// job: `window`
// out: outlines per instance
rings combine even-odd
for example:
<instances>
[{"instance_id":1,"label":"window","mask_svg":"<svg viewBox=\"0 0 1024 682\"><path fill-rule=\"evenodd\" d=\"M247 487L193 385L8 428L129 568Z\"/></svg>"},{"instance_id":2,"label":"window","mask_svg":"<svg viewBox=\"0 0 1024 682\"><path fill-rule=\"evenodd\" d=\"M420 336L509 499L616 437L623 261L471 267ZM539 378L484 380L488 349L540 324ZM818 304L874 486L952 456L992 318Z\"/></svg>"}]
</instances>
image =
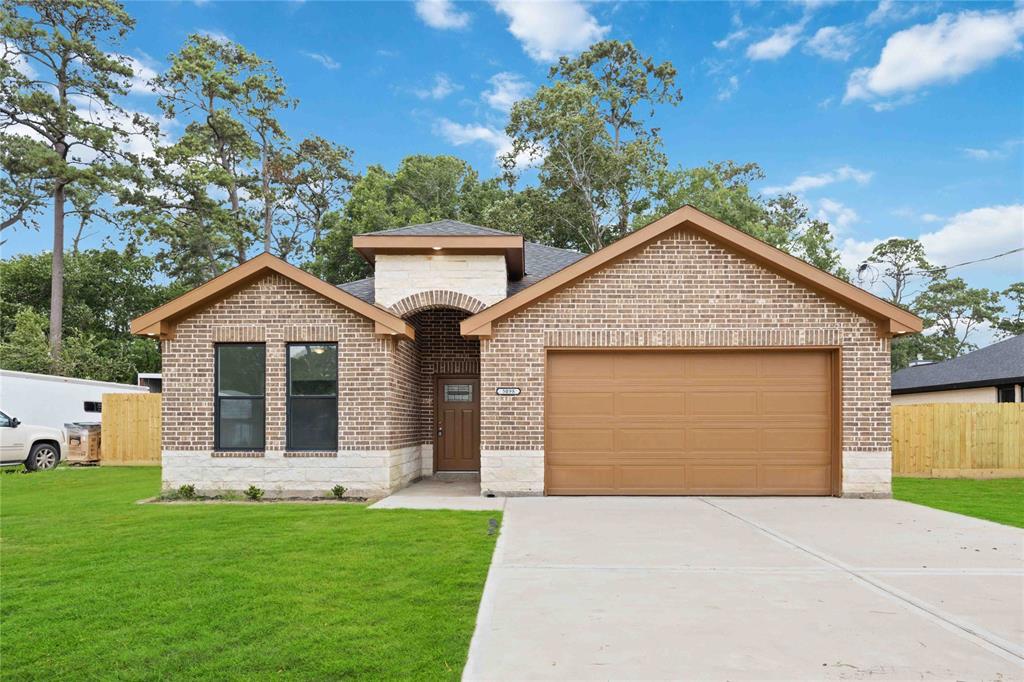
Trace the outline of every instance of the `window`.
<instances>
[{"instance_id":1,"label":"window","mask_svg":"<svg viewBox=\"0 0 1024 682\"><path fill-rule=\"evenodd\" d=\"M102 412L102 403L98 401L84 401L83 409L85 412L98 413Z\"/></svg>"},{"instance_id":2,"label":"window","mask_svg":"<svg viewBox=\"0 0 1024 682\"><path fill-rule=\"evenodd\" d=\"M444 402L473 402L473 388L472 384L444 384Z\"/></svg>"},{"instance_id":3,"label":"window","mask_svg":"<svg viewBox=\"0 0 1024 682\"><path fill-rule=\"evenodd\" d=\"M338 450L338 401L337 344L290 344L288 348L288 397L287 446L289 450Z\"/></svg>"},{"instance_id":4,"label":"window","mask_svg":"<svg viewBox=\"0 0 1024 682\"><path fill-rule=\"evenodd\" d=\"M1016 386L1012 385L1003 385L997 387L997 402L1002 403L1012 403L1016 402Z\"/></svg>"},{"instance_id":5,"label":"window","mask_svg":"<svg viewBox=\"0 0 1024 682\"><path fill-rule=\"evenodd\" d=\"M261 344L225 344L216 346L215 379L215 447L219 450L262 450L265 446L265 347Z\"/></svg>"},{"instance_id":6,"label":"window","mask_svg":"<svg viewBox=\"0 0 1024 682\"><path fill-rule=\"evenodd\" d=\"M13 420L9 416L2 412L0 412L0 427L13 427Z\"/></svg>"}]
</instances>

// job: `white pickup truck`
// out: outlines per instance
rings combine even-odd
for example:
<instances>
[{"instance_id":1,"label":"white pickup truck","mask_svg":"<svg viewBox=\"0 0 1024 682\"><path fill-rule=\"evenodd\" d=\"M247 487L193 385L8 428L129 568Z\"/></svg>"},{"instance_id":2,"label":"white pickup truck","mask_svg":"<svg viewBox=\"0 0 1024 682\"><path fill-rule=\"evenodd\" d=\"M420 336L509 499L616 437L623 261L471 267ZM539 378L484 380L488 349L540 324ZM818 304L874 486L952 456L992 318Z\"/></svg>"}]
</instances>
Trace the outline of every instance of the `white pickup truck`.
<instances>
[{"instance_id":1,"label":"white pickup truck","mask_svg":"<svg viewBox=\"0 0 1024 682\"><path fill-rule=\"evenodd\" d=\"M0 466L10 466L22 464L30 471L52 469L56 467L60 461L66 442L65 433L61 430L48 427L23 424L17 419L0 411Z\"/></svg>"}]
</instances>

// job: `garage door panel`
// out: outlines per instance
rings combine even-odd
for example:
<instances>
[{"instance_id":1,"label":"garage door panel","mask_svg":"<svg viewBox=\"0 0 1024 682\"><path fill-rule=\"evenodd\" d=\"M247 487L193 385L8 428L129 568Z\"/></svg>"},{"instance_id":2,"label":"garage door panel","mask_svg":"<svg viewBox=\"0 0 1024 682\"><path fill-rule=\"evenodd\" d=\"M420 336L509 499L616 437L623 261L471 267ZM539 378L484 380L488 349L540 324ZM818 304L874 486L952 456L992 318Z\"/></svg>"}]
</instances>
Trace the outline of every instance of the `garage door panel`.
<instances>
[{"instance_id":1,"label":"garage door panel","mask_svg":"<svg viewBox=\"0 0 1024 682\"><path fill-rule=\"evenodd\" d=\"M616 395L615 406L615 414L626 416L682 416L685 412L685 402L683 392L664 392L652 393L623 392Z\"/></svg>"},{"instance_id":2,"label":"garage door panel","mask_svg":"<svg viewBox=\"0 0 1024 682\"><path fill-rule=\"evenodd\" d=\"M630 352L552 352L548 362L546 428L546 491L551 494L830 494L833 427L830 353L822 351L754 351Z\"/></svg>"}]
</instances>

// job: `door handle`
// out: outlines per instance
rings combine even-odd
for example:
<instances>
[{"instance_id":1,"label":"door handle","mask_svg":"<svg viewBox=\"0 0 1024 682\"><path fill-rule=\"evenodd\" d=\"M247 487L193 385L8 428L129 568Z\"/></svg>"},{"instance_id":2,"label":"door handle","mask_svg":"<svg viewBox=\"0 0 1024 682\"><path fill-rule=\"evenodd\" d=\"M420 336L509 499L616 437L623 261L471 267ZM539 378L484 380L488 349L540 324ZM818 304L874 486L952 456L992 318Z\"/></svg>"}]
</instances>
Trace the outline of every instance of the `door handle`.
<instances>
[{"instance_id":1,"label":"door handle","mask_svg":"<svg viewBox=\"0 0 1024 682\"><path fill-rule=\"evenodd\" d=\"M437 429L437 435L438 437L442 437L443 435L443 428L440 424Z\"/></svg>"}]
</instances>

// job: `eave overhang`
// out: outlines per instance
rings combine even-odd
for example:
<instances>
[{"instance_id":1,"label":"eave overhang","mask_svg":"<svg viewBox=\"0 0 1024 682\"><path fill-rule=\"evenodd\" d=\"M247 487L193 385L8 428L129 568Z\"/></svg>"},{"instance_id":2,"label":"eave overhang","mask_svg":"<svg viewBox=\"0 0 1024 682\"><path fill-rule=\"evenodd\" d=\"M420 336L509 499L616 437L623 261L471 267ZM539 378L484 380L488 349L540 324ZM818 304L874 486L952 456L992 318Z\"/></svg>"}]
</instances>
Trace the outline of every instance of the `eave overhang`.
<instances>
[{"instance_id":1,"label":"eave overhang","mask_svg":"<svg viewBox=\"0 0 1024 682\"><path fill-rule=\"evenodd\" d=\"M487 338L491 336L494 323L625 257L673 230L692 231L775 272L855 311L876 322L879 336L884 338L921 331L923 323L920 318L857 287L687 205L523 290L462 321L460 329L462 335L468 337Z\"/></svg>"},{"instance_id":2,"label":"eave overhang","mask_svg":"<svg viewBox=\"0 0 1024 682\"><path fill-rule=\"evenodd\" d=\"M368 303L272 255L264 253L230 270L161 306L131 321L130 329L133 334L164 339L173 339L177 322L211 305L270 273L276 273L313 291L374 322L376 334L414 340L415 334L413 327L400 318L382 309Z\"/></svg>"},{"instance_id":3,"label":"eave overhang","mask_svg":"<svg viewBox=\"0 0 1024 682\"><path fill-rule=\"evenodd\" d=\"M504 255L509 281L517 281L522 278L525 272L525 260L524 239L522 235L472 235L462 236L440 235L357 235L353 237L353 247L373 266L377 254L455 255L459 254Z\"/></svg>"}]
</instances>

